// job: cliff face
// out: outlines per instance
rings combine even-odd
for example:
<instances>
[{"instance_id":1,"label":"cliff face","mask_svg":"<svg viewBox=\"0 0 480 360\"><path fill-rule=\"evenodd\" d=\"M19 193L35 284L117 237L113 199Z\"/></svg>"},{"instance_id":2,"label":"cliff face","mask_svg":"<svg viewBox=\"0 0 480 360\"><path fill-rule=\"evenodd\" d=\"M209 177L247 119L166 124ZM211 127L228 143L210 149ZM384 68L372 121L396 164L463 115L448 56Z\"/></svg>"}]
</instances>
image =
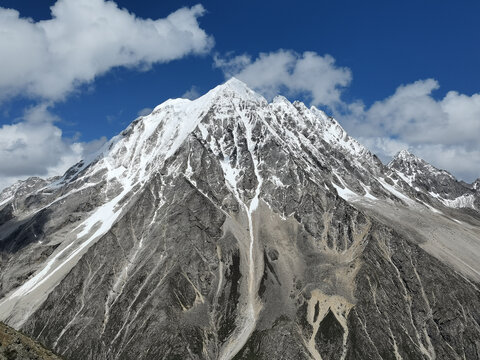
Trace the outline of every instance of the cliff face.
<instances>
[{"instance_id":1,"label":"cliff face","mask_svg":"<svg viewBox=\"0 0 480 360\"><path fill-rule=\"evenodd\" d=\"M0 228L2 250L0 317L70 359L268 359L480 359L480 264L480 217L476 209L452 208L410 185L394 167L385 167L374 155L345 133L337 122L320 111L279 97L270 103L234 79L196 100L170 100L156 108L151 115L136 120L121 134L112 140L96 157L78 164L61 178L21 196L4 197L0 212L7 214Z\"/></svg>"}]
</instances>

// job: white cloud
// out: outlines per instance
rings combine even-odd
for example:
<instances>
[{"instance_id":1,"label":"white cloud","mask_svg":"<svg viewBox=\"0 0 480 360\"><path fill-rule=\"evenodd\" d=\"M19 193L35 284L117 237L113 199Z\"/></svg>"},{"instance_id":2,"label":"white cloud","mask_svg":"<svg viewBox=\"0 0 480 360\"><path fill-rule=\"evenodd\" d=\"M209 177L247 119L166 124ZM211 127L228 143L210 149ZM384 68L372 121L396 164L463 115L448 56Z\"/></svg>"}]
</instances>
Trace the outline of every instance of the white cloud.
<instances>
[{"instance_id":1,"label":"white cloud","mask_svg":"<svg viewBox=\"0 0 480 360\"><path fill-rule=\"evenodd\" d=\"M190 89L185 92L181 97L184 98L188 99L193 100L197 98L201 95L198 89L195 85L192 85Z\"/></svg>"},{"instance_id":2,"label":"white cloud","mask_svg":"<svg viewBox=\"0 0 480 360\"><path fill-rule=\"evenodd\" d=\"M142 109L137 112L137 116L145 116L150 114L153 110L152 108L147 107Z\"/></svg>"},{"instance_id":3,"label":"white cloud","mask_svg":"<svg viewBox=\"0 0 480 360\"><path fill-rule=\"evenodd\" d=\"M197 19L206 12L201 5L179 9L161 20L141 19L124 9L119 9L115 2L100 0L58 0L51 8L51 19L37 22L23 17L15 10L0 8L0 101L20 95L40 100L40 105L27 109L21 121L0 127L0 187L6 186L19 178L34 176L46 177L60 174L95 148L106 142L105 137L85 144L64 137L61 130L55 123L59 119L49 111L54 103L64 98L81 85L91 83L99 76L113 68L122 66L144 70L156 63L164 63L192 54L203 54L209 51L213 45L213 38L200 28Z\"/></svg>"},{"instance_id":4,"label":"white cloud","mask_svg":"<svg viewBox=\"0 0 480 360\"><path fill-rule=\"evenodd\" d=\"M426 79L398 87L393 95L383 100L375 102L371 107L367 108L360 102L349 105L350 113L338 116L353 135L359 137L361 141L382 158L387 159L403 148L408 148L414 153L436 166L450 171L461 178L470 181L480 176L480 93L469 96L453 91L448 92L443 98L436 100L431 93L439 88L438 81L431 79Z\"/></svg>"},{"instance_id":5,"label":"white cloud","mask_svg":"<svg viewBox=\"0 0 480 360\"><path fill-rule=\"evenodd\" d=\"M52 19L35 22L30 19L22 18L16 10L0 8L0 47L2 54L0 58L0 100L20 94L39 98L56 100L61 99L78 85L91 82L98 76L115 67L124 66L145 69L155 63L161 63L181 58L189 54L201 54L210 50L213 44L213 38L209 36L199 26L197 18L204 14L204 8L200 5L180 9L162 19L141 19L124 9L120 9L113 1L95 0L58 0L51 8Z\"/></svg>"},{"instance_id":6,"label":"white cloud","mask_svg":"<svg viewBox=\"0 0 480 360\"><path fill-rule=\"evenodd\" d=\"M299 54L290 50L279 50L275 52L261 53L255 60L247 55L223 58L219 56L215 57L214 66L221 69L227 78L234 76L248 84L249 86L270 98L280 93L285 92L290 95L306 94L314 105L326 105L333 109L341 104L341 92L351 81L351 73L349 69L336 66L334 58L329 55L321 56L314 52L306 52Z\"/></svg>"},{"instance_id":7,"label":"white cloud","mask_svg":"<svg viewBox=\"0 0 480 360\"><path fill-rule=\"evenodd\" d=\"M33 176L48 177L61 174L85 156L99 148L107 140L103 138L87 143L75 142L71 139L63 138L61 129L55 126L54 122L60 120L48 110L48 104L42 104L27 110L20 122L0 127L0 188L7 186L19 179Z\"/></svg>"},{"instance_id":8,"label":"white cloud","mask_svg":"<svg viewBox=\"0 0 480 360\"><path fill-rule=\"evenodd\" d=\"M365 146L372 152L378 155L384 162L388 162L391 158L401 150L411 148L409 144L405 142L387 137L375 136L367 137L363 137L361 136L356 138L359 142Z\"/></svg>"}]
</instances>

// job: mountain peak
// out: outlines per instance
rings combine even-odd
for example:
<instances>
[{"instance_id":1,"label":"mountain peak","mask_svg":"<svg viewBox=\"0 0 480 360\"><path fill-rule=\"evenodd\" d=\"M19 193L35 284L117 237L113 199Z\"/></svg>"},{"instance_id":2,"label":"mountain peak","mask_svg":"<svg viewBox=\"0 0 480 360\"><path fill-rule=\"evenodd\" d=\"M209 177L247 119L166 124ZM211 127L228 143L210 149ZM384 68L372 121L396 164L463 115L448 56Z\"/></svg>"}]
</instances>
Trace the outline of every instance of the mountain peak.
<instances>
[{"instance_id":1,"label":"mountain peak","mask_svg":"<svg viewBox=\"0 0 480 360\"><path fill-rule=\"evenodd\" d=\"M392 168L406 172L418 171L421 168L427 168L432 171L440 171L435 168L427 162L417 156L406 149L403 149L396 154L388 164L387 167Z\"/></svg>"},{"instance_id":2,"label":"mountain peak","mask_svg":"<svg viewBox=\"0 0 480 360\"><path fill-rule=\"evenodd\" d=\"M441 170L406 150L402 150L397 154L387 166L394 171L407 183L418 191L422 191L449 207L468 207L475 208L472 192L476 190L476 184L469 185L457 180L452 174L445 170Z\"/></svg>"},{"instance_id":3,"label":"mountain peak","mask_svg":"<svg viewBox=\"0 0 480 360\"><path fill-rule=\"evenodd\" d=\"M247 84L240 80L234 77L231 77L231 78L222 84L218 86L214 89L221 90L227 90L232 91L239 94L258 94L250 88L249 88Z\"/></svg>"},{"instance_id":4,"label":"mountain peak","mask_svg":"<svg viewBox=\"0 0 480 360\"><path fill-rule=\"evenodd\" d=\"M404 170L411 171L429 173L436 176L439 175L445 176L457 180L448 171L440 169L434 166L428 162L405 149L398 152L387 166L399 170L406 171Z\"/></svg>"},{"instance_id":5,"label":"mountain peak","mask_svg":"<svg viewBox=\"0 0 480 360\"><path fill-rule=\"evenodd\" d=\"M432 165L423 159L417 156L409 151L405 149L398 152L393 158L387 166L394 169L399 170L403 172L409 173L414 172L419 172L436 176L438 175L447 176L453 179L454 178L450 173L445 170L441 170Z\"/></svg>"},{"instance_id":6,"label":"mountain peak","mask_svg":"<svg viewBox=\"0 0 480 360\"><path fill-rule=\"evenodd\" d=\"M222 359L245 358L253 345L256 358L274 357L281 352L284 358L345 356L363 353L366 360L378 353L407 358L451 358L454 350L465 358L476 359L475 340L480 338L480 330L470 320L480 318L480 291L474 286L480 278L480 225L476 210L480 208L480 194L420 161L397 161L389 171L365 148L347 134L337 121L315 108L279 97L270 104L239 80L232 79L194 100L172 99L157 107L151 114L138 118L106 145L95 160L81 162L69 170L61 180L46 186L38 178L0 196L0 317L70 359L162 358L168 353L171 358ZM429 322L447 323L452 314L441 312L455 303L470 317L459 317L460 325L472 330L464 336L455 326L439 327L438 335L426 340L415 334L425 333ZM359 315L370 313L376 300L378 314L367 328L355 325L361 322ZM275 346L290 329L299 329L284 347ZM409 346L395 346L392 338L398 334L398 340L411 339ZM413 307L410 299L416 298L425 302ZM313 339L306 348L302 333ZM0 325L0 348L5 345ZM376 296L372 289L392 296ZM412 310L407 313L398 311L399 306ZM411 154L403 151L401 155L409 160ZM401 288L404 296L394 296ZM448 288L454 282L454 295ZM453 209L471 207L468 211Z\"/></svg>"},{"instance_id":7,"label":"mountain peak","mask_svg":"<svg viewBox=\"0 0 480 360\"><path fill-rule=\"evenodd\" d=\"M240 80L235 77L231 77L231 78L221 85L219 86L225 86L243 89L247 89L251 90L247 85L247 84Z\"/></svg>"},{"instance_id":8,"label":"mountain peak","mask_svg":"<svg viewBox=\"0 0 480 360\"><path fill-rule=\"evenodd\" d=\"M396 160L396 159L405 161L410 160L419 160L419 158L415 155L406 149L404 149L400 151L394 156L394 160Z\"/></svg>"},{"instance_id":9,"label":"mountain peak","mask_svg":"<svg viewBox=\"0 0 480 360\"><path fill-rule=\"evenodd\" d=\"M194 102L200 103L220 97L225 98L235 98L245 100L251 100L257 102L263 103L267 103L266 99L261 95L256 92L247 86L247 84L240 80L234 77L232 77L224 83L214 88Z\"/></svg>"}]
</instances>

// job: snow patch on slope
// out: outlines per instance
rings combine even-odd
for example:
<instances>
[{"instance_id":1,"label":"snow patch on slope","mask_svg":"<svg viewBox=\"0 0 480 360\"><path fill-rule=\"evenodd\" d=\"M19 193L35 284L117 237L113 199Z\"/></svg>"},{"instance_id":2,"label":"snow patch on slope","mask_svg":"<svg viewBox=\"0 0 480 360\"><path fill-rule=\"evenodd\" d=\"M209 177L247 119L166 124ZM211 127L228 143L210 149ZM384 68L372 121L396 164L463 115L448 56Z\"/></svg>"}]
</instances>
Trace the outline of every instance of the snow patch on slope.
<instances>
[{"instance_id":1,"label":"snow patch on slope","mask_svg":"<svg viewBox=\"0 0 480 360\"><path fill-rule=\"evenodd\" d=\"M446 206L454 208L475 208L474 204L475 198L473 194L469 194L467 195L463 195L456 198L452 200L444 199L442 199L442 201Z\"/></svg>"},{"instance_id":2,"label":"snow patch on slope","mask_svg":"<svg viewBox=\"0 0 480 360\"><path fill-rule=\"evenodd\" d=\"M380 177L377 179L380 183L387 191L406 202L408 204L414 203L413 202L413 200L398 190L393 186L389 184Z\"/></svg>"}]
</instances>

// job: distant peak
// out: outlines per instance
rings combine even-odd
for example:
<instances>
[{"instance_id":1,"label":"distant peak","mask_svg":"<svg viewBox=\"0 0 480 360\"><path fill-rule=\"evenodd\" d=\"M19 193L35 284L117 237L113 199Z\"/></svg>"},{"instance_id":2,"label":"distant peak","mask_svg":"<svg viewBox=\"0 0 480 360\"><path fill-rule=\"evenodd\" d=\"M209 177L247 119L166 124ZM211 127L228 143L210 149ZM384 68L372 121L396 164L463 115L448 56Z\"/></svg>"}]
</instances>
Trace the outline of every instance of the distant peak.
<instances>
[{"instance_id":1,"label":"distant peak","mask_svg":"<svg viewBox=\"0 0 480 360\"><path fill-rule=\"evenodd\" d=\"M400 151L393 157L392 162L397 161L411 162L414 161L419 162L424 162L425 161L418 157L417 156L406 149Z\"/></svg>"},{"instance_id":2,"label":"distant peak","mask_svg":"<svg viewBox=\"0 0 480 360\"><path fill-rule=\"evenodd\" d=\"M415 158L417 157L406 149L404 149L400 151L395 155L395 158L404 159L408 159Z\"/></svg>"},{"instance_id":3,"label":"distant peak","mask_svg":"<svg viewBox=\"0 0 480 360\"><path fill-rule=\"evenodd\" d=\"M392 160L386 165L389 167L397 167L397 169L400 165L401 167L405 166L405 163L409 163L411 165L418 163L420 159L412 153L406 149L404 149L398 152L397 152L395 156L393 156Z\"/></svg>"},{"instance_id":4,"label":"distant peak","mask_svg":"<svg viewBox=\"0 0 480 360\"><path fill-rule=\"evenodd\" d=\"M448 171L440 169L434 166L425 160L416 156L412 153L407 150L403 150L398 152L392 160L387 166L387 167L396 169L402 171L400 172L411 171L421 172L424 174L428 173L431 176L447 176L451 178L456 180L454 176L449 173Z\"/></svg>"}]
</instances>

